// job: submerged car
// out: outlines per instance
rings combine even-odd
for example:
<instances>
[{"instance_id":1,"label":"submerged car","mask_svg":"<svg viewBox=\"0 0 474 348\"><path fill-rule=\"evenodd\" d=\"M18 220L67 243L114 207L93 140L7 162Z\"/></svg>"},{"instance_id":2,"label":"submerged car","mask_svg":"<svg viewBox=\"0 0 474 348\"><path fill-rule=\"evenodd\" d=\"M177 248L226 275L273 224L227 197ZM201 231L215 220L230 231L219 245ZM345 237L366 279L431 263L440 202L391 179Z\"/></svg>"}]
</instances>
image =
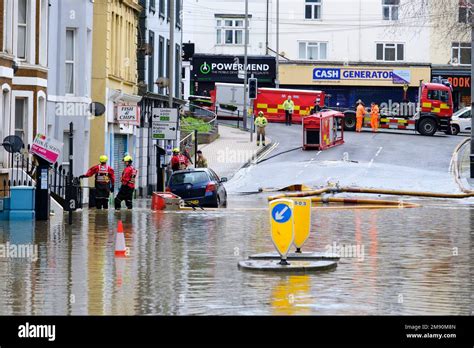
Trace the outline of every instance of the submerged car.
<instances>
[{"instance_id":1,"label":"submerged car","mask_svg":"<svg viewBox=\"0 0 474 348\"><path fill-rule=\"evenodd\" d=\"M208 168L201 169L195 169L176 171L171 176L166 191L179 196L189 205L193 206L210 207L214 207L218 208L227 206L227 193L223 184L223 183L227 182L227 178L219 178L213 170Z\"/></svg>"},{"instance_id":2,"label":"submerged car","mask_svg":"<svg viewBox=\"0 0 474 348\"><path fill-rule=\"evenodd\" d=\"M472 123L471 116L471 107L466 107L459 110L455 113L453 115L451 122L451 131L453 135L457 135L458 133L467 132L471 132Z\"/></svg>"}]
</instances>

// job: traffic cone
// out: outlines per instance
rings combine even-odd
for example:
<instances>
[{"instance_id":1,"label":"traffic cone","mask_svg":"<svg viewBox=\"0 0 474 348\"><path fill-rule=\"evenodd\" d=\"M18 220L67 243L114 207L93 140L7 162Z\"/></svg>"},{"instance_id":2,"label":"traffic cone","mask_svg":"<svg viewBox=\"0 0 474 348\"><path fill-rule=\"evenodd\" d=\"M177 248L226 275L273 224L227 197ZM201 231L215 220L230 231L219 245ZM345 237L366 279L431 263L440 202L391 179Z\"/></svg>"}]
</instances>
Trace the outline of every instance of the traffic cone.
<instances>
[{"instance_id":1,"label":"traffic cone","mask_svg":"<svg viewBox=\"0 0 474 348\"><path fill-rule=\"evenodd\" d=\"M121 220L119 220L118 223L116 239L115 248L115 256L118 257L125 257L126 255L126 248L125 239L123 231L123 225Z\"/></svg>"}]
</instances>

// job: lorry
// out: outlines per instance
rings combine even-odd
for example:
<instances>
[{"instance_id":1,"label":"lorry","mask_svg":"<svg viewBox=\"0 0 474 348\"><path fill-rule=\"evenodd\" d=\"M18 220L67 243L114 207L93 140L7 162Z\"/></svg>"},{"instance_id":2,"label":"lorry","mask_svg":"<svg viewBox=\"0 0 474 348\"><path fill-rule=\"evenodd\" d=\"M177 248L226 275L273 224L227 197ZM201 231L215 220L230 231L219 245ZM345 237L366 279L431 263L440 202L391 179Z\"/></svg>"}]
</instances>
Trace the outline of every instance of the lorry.
<instances>
[{"instance_id":1,"label":"lorry","mask_svg":"<svg viewBox=\"0 0 474 348\"><path fill-rule=\"evenodd\" d=\"M453 113L452 89L448 81L438 81L442 83L420 83L418 103L394 103L397 107L393 108L392 105L380 105L380 129L414 130L423 135L433 136L438 130L451 135L451 120ZM253 108L253 114L255 115L262 110L270 122L285 122L285 112L283 108L283 103L290 95L295 103L295 107L292 119L294 123L301 123L303 118L310 115L316 103L323 110L333 110L342 112L344 116L344 131L354 131L356 127L356 111L351 109L327 106L325 101L331 97L321 90L306 90L266 88L259 88L256 99L249 103ZM230 94L229 89L240 89L243 93L243 85L216 84L216 89L211 92L211 98L218 116L226 119L225 114L229 114L229 110L224 112L223 107L232 107L232 100L219 96L234 96L238 94L235 90ZM238 117L244 112L241 103L236 103L232 117ZM364 127L370 127L370 116L366 115L364 122Z\"/></svg>"}]
</instances>

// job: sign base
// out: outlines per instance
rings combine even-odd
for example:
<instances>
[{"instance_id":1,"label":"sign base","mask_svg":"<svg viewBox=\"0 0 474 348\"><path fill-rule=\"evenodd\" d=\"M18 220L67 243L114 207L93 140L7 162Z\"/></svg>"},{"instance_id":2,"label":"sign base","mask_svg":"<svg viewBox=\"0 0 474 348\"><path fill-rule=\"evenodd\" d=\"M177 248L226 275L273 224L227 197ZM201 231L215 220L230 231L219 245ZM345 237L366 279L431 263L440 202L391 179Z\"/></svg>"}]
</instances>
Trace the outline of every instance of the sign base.
<instances>
[{"instance_id":1,"label":"sign base","mask_svg":"<svg viewBox=\"0 0 474 348\"><path fill-rule=\"evenodd\" d=\"M337 262L333 261L293 261L287 265L280 265L280 259L276 260L250 260L240 261L238 265L239 269L247 271L273 272L294 273L312 273L324 271L329 271L335 269L337 266Z\"/></svg>"},{"instance_id":2,"label":"sign base","mask_svg":"<svg viewBox=\"0 0 474 348\"><path fill-rule=\"evenodd\" d=\"M338 261L340 258L340 256L335 254L328 254L324 252L302 252L300 253L289 253L287 256L287 260L315 261L319 260L322 261L326 260L327 261ZM249 258L251 260L280 260L281 256L277 253L261 253L259 254L250 255Z\"/></svg>"}]
</instances>

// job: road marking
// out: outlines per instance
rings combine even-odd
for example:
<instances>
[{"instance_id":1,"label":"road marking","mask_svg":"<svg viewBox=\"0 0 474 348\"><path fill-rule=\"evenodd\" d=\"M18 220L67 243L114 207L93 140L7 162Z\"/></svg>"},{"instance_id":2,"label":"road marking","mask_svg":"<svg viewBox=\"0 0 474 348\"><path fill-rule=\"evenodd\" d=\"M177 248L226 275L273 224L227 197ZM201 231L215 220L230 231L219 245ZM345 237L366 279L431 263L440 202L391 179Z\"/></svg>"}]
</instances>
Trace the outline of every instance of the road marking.
<instances>
[{"instance_id":1,"label":"road marking","mask_svg":"<svg viewBox=\"0 0 474 348\"><path fill-rule=\"evenodd\" d=\"M373 164L374 160L373 158L369 163L368 168L371 168Z\"/></svg>"},{"instance_id":2,"label":"road marking","mask_svg":"<svg viewBox=\"0 0 474 348\"><path fill-rule=\"evenodd\" d=\"M319 156L319 153L320 155L322 151L320 151L315 155L318 156Z\"/></svg>"},{"instance_id":3,"label":"road marking","mask_svg":"<svg viewBox=\"0 0 474 348\"><path fill-rule=\"evenodd\" d=\"M383 148L384 147L379 147L379 149L375 155L375 157L379 157L378 156L381 152Z\"/></svg>"},{"instance_id":4,"label":"road marking","mask_svg":"<svg viewBox=\"0 0 474 348\"><path fill-rule=\"evenodd\" d=\"M304 170L300 170L297 174L296 177L299 177L302 173L303 175Z\"/></svg>"}]
</instances>

